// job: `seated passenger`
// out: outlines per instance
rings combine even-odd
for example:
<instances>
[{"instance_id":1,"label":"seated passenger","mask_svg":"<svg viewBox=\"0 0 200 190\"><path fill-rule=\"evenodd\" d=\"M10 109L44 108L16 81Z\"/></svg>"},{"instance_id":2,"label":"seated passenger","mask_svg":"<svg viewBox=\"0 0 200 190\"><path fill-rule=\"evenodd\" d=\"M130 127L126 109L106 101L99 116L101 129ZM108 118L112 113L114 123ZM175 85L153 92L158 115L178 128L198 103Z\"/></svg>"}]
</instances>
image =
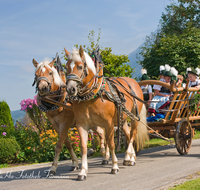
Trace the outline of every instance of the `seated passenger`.
<instances>
[{"instance_id":1,"label":"seated passenger","mask_svg":"<svg viewBox=\"0 0 200 190\"><path fill-rule=\"evenodd\" d=\"M179 87L183 86L183 82L182 84L183 80L183 76L181 75L177 75L177 78L178 80L175 86L178 87Z\"/></svg>"},{"instance_id":2,"label":"seated passenger","mask_svg":"<svg viewBox=\"0 0 200 190\"><path fill-rule=\"evenodd\" d=\"M160 71L160 76L159 74L160 80L160 81L165 82L164 80L165 66L161 65L159 69Z\"/></svg>"},{"instance_id":3,"label":"seated passenger","mask_svg":"<svg viewBox=\"0 0 200 190\"><path fill-rule=\"evenodd\" d=\"M186 73L184 77L185 77L186 84L185 82L184 84L183 82L182 87L184 87L185 89L187 81L189 80L188 75L188 71L191 71L191 68L187 68L186 71Z\"/></svg>"},{"instance_id":4,"label":"seated passenger","mask_svg":"<svg viewBox=\"0 0 200 190\"><path fill-rule=\"evenodd\" d=\"M148 110L148 112L155 114L159 113L160 112L159 109L162 109L168 106L169 104L169 99L171 95L171 93L168 88L163 87L159 85L154 85L154 88L153 86L155 96L152 100L152 101ZM166 70L164 74L164 81L169 84L171 80L172 74L170 70L170 66L167 65L165 68L166 68Z\"/></svg>"},{"instance_id":5,"label":"seated passenger","mask_svg":"<svg viewBox=\"0 0 200 190\"><path fill-rule=\"evenodd\" d=\"M170 70L172 74L171 82L170 83L173 81L177 82L178 71L173 67L172 66ZM175 85L176 87L176 84Z\"/></svg>"},{"instance_id":6,"label":"seated passenger","mask_svg":"<svg viewBox=\"0 0 200 190\"><path fill-rule=\"evenodd\" d=\"M200 69L198 68L194 69L192 69L188 71L188 75L189 83L188 87L197 87L195 88L200 89L200 82L199 77L198 77L200 73Z\"/></svg>"},{"instance_id":7,"label":"seated passenger","mask_svg":"<svg viewBox=\"0 0 200 190\"><path fill-rule=\"evenodd\" d=\"M141 86L142 92L143 92L144 100L147 101L149 102L147 102L150 106L150 102L152 99L152 86L147 84L148 85ZM141 72L142 74L141 81L146 80L150 80L149 76L147 75L147 71L146 69L142 69Z\"/></svg>"}]
</instances>

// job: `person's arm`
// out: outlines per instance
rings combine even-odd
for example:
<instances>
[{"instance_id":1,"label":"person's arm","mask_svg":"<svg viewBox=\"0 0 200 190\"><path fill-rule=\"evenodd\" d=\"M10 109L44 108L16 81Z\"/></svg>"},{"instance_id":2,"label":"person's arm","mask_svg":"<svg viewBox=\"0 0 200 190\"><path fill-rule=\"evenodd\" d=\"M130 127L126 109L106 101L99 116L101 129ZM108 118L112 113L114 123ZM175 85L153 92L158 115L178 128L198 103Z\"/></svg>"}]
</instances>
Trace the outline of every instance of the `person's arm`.
<instances>
[{"instance_id":1,"label":"person's arm","mask_svg":"<svg viewBox=\"0 0 200 190\"><path fill-rule=\"evenodd\" d=\"M199 90L200 89L200 85L196 86L195 87Z\"/></svg>"},{"instance_id":2,"label":"person's arm","mask_svg":"<svg viewBox=\"0 0 200 190\"><path fill-rule=\"evenodd\" d=\"M154 92L155 95L160 96L166 97L171 96L167 94L163 94L159 92L160 91L155 89Z\"/></svg>"}]
</instances>

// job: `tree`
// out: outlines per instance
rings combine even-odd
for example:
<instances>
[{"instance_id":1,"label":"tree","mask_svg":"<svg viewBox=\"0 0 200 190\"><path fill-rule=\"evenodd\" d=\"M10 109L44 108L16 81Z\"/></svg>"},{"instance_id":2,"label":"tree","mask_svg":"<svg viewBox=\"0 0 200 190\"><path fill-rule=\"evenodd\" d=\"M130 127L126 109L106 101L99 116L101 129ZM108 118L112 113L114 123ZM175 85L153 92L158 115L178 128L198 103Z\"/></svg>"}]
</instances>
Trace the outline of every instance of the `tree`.
<instances>
[{"instance_id":1,"label":"tree","mask_svg":"<svg viewBox=\"0 0 200 190\"><path fill-rule=\"evenodd\" d=\"M167 14L162 13L161 27L155 35L149 36L146 39L145 45L140 53L143 57L143 60L140 60L139 63L148 70L148 74L152 77L159 75L159 66L161 65L168 64L175 67L179 72L179 74L185 74L187 67L198 67L200 63L200 50L199 46L200 42L200 25L199 21L200 17L199 13L200 9L200 0L178 0L179 4L178 5L172 4L166 8Z\"/></svg>"},{"instance_id":2,"label":"tree","mask_svg":"<svg viewBox=\"0 0 200 190\"><path fill-rule=\"evenodd\" d=\"M194 27L196 28L200 28L200 0L178 0L178 4L177 5L173 3L172 4L167 6L165 10L166 10L166 13L162 13L161 19L160 22L162 29L162 33L169 34L174 34L179 35L183 34L184 30L189 27L190 28Z\"/></svg>"},{"instance_id":3,"label":"tree","mask_svg":"<svg viewBox=\"0 0 200 190\"><path fill-rule=\"evenodd\" d=\"M106 47L107 48L100 47L101 54L102 56L102 60L105 66L104 72L105 76L112 76L119 77L121 76L132 77L132 75L134 71L134 69L130 67L130 65L126 63L129 62L128 55L116 55L111 53L113 48L109 47L110 48ZM96 48L98 45L100 40L100 36L101 30L99 29L98 37L96 41L96 43L94 39L95 35L95 33L93 30L89 32L88 40L89 40L90 45L86 47L86 45L82 45L82 48L83 46L85 52L86 52L90 55ZM78 49L80 46L77 44L74 46Z\"/></svg>"},{"instance_id":4,"label":"tree","mask_svg":"<svg viewBox=\"0 0 200 190\"><path fill-rule=\"evenodd\" d=\"M0 104L0 127L3 126L7 128L7 130L5 130L9 133L12 133L14 130L14 125L13 120L12 118L10 109L8 105L5 101L1 101Z\"/></svg>"},{"instance_id":5,"label":"tree","mask_svg":"<svg viewBox=\"0 0 200 190\"><path fill-rule=\"evenodd\" d=\"M176 36L178 35L167 35L164 37L160 38L159 43L152 44L149 48L145 48L145 53L143 50L142 55L145 59L141 61L141 65L147 69L148 73L151 77L157 75L158 77L159 73L159 67L160 65L169 64L170 66L174 66L179 72L181 75L185 74L186 70L187 67L191 67L195 68L199 66L200 62L200 50L199 46L200 42L200 30L195 28L193 28L187 31L185 31L182 35Z\"/></svg>"}]
</instances>

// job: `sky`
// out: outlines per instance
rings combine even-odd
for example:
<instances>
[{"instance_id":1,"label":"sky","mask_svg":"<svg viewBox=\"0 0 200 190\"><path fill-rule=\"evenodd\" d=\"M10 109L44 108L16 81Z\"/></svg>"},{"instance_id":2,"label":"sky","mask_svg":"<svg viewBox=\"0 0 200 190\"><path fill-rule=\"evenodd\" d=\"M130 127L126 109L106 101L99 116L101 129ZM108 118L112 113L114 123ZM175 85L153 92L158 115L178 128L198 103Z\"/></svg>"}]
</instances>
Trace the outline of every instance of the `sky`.
<instances>
[{"instance_id":1,"label":"sky","mask_svg":"<svg viewBox=\"0 0 200 190\"><path fill-rule=\"evenodd\" d=\"M84 45L89 46L88 35L91 30L95 30L95 38L96 40L100 27L101 31L99 45L104 48L111 47L113 54L129 54L140 46L144 42L145 37L156 30L162 14L165 10L166 6L173 2L173 0L84 0L4 0L0 0L0 101L6 100L12 112L20 109L20 102L24 99L33 98L35 95L35 89L32 85L34 78L35 68L32 63L33 57L38 63L56 56L57 51L61 58L64 47L71 52L75 44ZM63 58L61 63L65 63Z\"/></svg>"}]
</instances>

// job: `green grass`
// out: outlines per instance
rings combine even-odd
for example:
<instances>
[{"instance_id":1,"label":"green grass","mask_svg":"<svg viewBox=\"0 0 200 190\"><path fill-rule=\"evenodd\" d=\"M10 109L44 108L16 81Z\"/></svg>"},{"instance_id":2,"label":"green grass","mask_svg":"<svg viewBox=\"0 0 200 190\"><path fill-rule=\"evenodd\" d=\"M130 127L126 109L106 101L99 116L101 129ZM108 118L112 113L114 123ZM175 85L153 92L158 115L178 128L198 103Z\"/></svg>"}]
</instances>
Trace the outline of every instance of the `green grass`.
<instances>
[{"instance_id":1,"label":"green grass","mask_svg":"<svg viewBox=\"0 0 200 190\"><path fill-rule=\"evenodd\" d=\"M194 139L200 139L200 131L195 131L196 133L193 138Z\"/></svg>"},{"instance_id":2,"label":"green grass","mask_svg":"<svg viewBox=\"0 0 200 190\"><path fill-rule=\"evenodd\" d=\"M174 188L170 188L169 190L199 190L200 188L200 178L197 178L197 179L189 181L186 182L180 185L175 186Z\"/></svg>"},{"instance_id":3,"label":"green grass","mask_svg":"<svg viewBox=\"0 0 200 190\"><path fill-rule=\"evenodd\" d=\"M7 168L9 164L0 164L0 168Z\"/></svg>"}]
</instances>

